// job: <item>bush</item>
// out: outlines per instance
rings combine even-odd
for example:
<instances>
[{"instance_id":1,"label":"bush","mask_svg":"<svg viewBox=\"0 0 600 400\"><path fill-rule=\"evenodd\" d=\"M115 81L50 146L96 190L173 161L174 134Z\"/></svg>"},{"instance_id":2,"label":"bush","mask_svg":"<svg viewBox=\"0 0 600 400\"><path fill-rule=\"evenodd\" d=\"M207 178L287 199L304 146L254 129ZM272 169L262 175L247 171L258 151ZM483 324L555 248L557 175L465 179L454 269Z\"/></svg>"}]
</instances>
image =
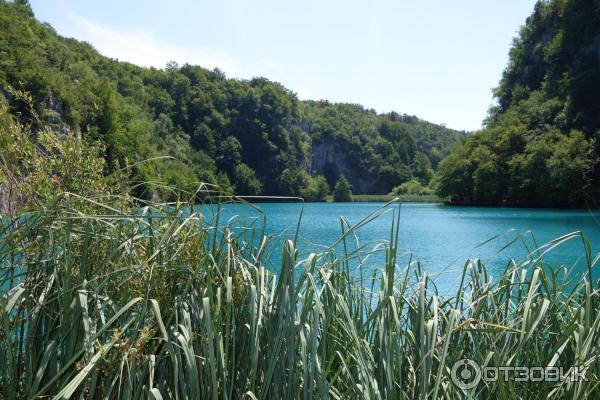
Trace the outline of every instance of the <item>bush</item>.
<instances>
[{"instance_id":1,"label":"bush","mask_svg":"<svg viewBox=\"0 0 600 400\"><path fill-rule=\"evenodd\" d=\"M320 175L309 178L308 185L301 192L302 197L307 201L325 201L330 189L325 177Z\"/></svg>"},{"instance_id":2,"label":"bush","mask_svg":"<svg viewBox=\"0 0 600 400\"><path fill-rule=\"evenodd\" d=\"M244 163L240 163L235 168L235 187L237 194L242 195L259 195L262 191L262 185L260 181L256 176L254 170Z\"/></svg>"},{"instance_id":3,"label":"bush","mask_svg":"<svg viewBox=\"0 0 600 400\"><path fill-rule=\"evenodd\" d=\"M342 174L336 183L334 190L333 197L334 202L352 202L352 188L350 182Z\"/></svg>"},{"instance_id":4,"label":"bush","mask_svg":"<svg viewBox=\"0 0 600 400\"><path fill-rule=\"evenodd\" d=\"M216 180L217 178L217 184L221 193L228 195L232 194L234 192L233 187L229 178L227 174L223 171L222 171L217 174Z\"/></svg>"},{"instance_id":5,"label":"bush","mask_svg":"<svg viewBox=\"0 0 600 400\"><path fill-rule=\"evenodd\" d=\"M74 193L82 197L95 198L119 192L124 181L119 178L119 173L104 177L105 162L103 155L104 147L98 142L86 143L78 136L71 134L58 134L46 126L34 135L27 126L22 125L7 113L7 109L0 105L0 173L0 214L16 215L24 211L42 207L55 198L59 193L66 192Z\"/></svg>"},{"instance_id":6,"label":"bush","mask_svg":"<svg viewBox=\"0 0 600 400\"><path fill-rule=\"evenodd\" d=\"M391 195L417 195L415 196L424 195L428 195L432 194L432 190L427 187L424 187L419 180L414 178L400 185L393 188Z\"/></svg>"},{"instance_id":7,"label":"bush","mask_svg":"<svg viewBox=\"0 0 600 400\"><path fill-rule=\"evenodd\" d=\"M290 196L300 196L303 189L308 186L309 182L309 177L305 170L301 168L286 168L276 180L278 188L278 194Z\"/></svg>"}]
</instances>

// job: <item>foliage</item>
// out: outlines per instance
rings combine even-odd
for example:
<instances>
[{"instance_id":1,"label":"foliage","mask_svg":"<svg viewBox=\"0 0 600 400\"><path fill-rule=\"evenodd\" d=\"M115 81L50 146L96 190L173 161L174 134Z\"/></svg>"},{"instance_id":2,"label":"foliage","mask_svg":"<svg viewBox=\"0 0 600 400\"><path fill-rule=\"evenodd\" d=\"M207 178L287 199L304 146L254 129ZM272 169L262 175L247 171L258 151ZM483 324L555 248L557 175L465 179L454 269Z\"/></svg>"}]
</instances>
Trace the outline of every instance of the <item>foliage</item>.
<instances>
[{"instance_id":1,"label":"foliage","mask_svg":"<svg viewBox=\"0 0 600 400\"><path fill-rule=\"evenodd\" d=\"M340 174L344 174L359 193L387 193L395 186L409 180L415 175L426 185L433 175L433 166L437 167L439 160L449 152L452 144L465 136L465 132L459 132L435 125L406 114L402 115L396 113L378 114L359 105L347 104L333 104L326 101L306 101L301 104L302 118L306 130L312 139L313 149L313 170L326 177L330 185L334 185Z\"/></svg>"},{"instance_id":2,"label":"foliage","mask_svg":"<svg viewBox=\"0 0 600 400\"><path fill-rule=\"evenodd\" d=\"M526 206L596 207L600 198L600 60L597 52L600 29L600 8L595 1L553 0L546 2L538 2L510 51L510 60L495 94L499 105L492 108L484 130L464 140L441 164L438 170L437 188L440 195L450 197L455 203L472 204L500 204Z\"/></svg>"},{"instance_id":3,"label":"foliage","mask_svg":"<svg viewBox=\"0 0 600 400\"><path fill-rule=\"evenodd\" d=\"M4 223L0 251L0 396L7 400L44 397L61 399L174 398L214 399L261 398L313 399L317 398L424 399L498 398L503 399L571 398L590 399L598 398L600 342L600 292L589 276L572 281L548 268L536 251L522 262L510 261L505 272L495 281L479 261L466 262L455 297L438 294L434 281L418 266L397 256L397 219L390 229L391 241L377 246L386 256L371 278L354 275L365 255L335 252L336 244L301 257L292 240L284 243L281 263L276 275L265 268L267 238L261 238L262 227L240 227L236 221L214 226L191 206L163 207L159 204L135 210L115 210L109 202L95 214L64 196L50 208ZM484 382L466 391L452 383L451 370L457 361L467 358L486 366L588 366L587 381ZM344 232L337 243L346 243L362 225L350 226L342 220ZM577 232L545 245L544 250L581 237ZM584 257L590 272L597 259L587 243Z\"/></svg>"},{"instance_id":4,"label":"foliage","mask_svg":"<svg viewBox=\"0 0 600 400\"><path fill-rule=\"evenodd\" d=\"M392 193L384 195L359 195L353 194L352 199L353 202L372 202L387 203L395 200L403 203L407 202L416 203L441 203L445 201L437 196L431 191L431 194L411 195L399 195Z\"/></svg>"},{"instance_id":5,"label":"foliage","mask_svg":"<svg viewBox=\"0 0 600 400\"><path fill-rule=\"evenodd\" d=\"M325 177L321 175L317 175L309 178L307 186L301 190L301 195L305 201L325 201L330 192L329 186Z\"/></svg>"},{"instance_id":6,"label":"foliage","mask_svg":"<svg viewBox=\"0 0 600 400\"><path fill-rule=\"evenodd\" d=\"M29 127L22 124L8 113L7 106L0 103L0 175L0 214L16 215L24 210L29 210L45 206L61 192L69 192L90 198L118 193L122 190L125 176L121 174L113 174L109 177L104 176L105 160L102 156L103 146L97 142L86 144L81 138L69 133L61 134L47 128L39 130L34 141ZM12 92L15 97L19 96L25 101L29 100L24 93Z\"/></svg>"},{"instance_id":7,"label":"foliage","mask_svg":"<svg viewBox=\"0 0 600 400\"><path fill-rule=\"evenodd\" d=\"M175 200L173 193L160 187L184 187L189 191L200 182L215 184L220 173L226 173L229 181L240 188L237 192L298 195L307 182L293 182L288 179L302 178L298 170L311 170L326 177L332 186L342 172L358 187L360 173L377 184L364 189L370 192L383 192L411 177L412 159L415 149L427 155L434 167L439 159L462 134L412 117L395 114L378 115L359 106L321 102L301 102L294 93L277 83L261 78L246 80L227 79L222 72L185 64L169 63L165 69L143 68L101 56L88 44L58 36L50 26L36 21L28 4L0 0L0 93L7 97L12 115L21 113L22 122L29 122L30 116L23 104L8 93L9 86L31 93L34 108L44 124L50 124L59 131L68 129L88 140L102 142L107 174L130 165L133 179L139 182L135 195L147 199L166 196L168 200ZM324 167L309 168L311 162L316 165L315 145L333 143L340 147L340 156L353 171L325 171ZM158 156L170 156L175 159L138 164ZM377 182L379 172L384 173L381 182ZM380 170L384 165L390 165L391 170ZM34 123L33 132L41 127Z\"/></svg>"},{"instance_id":8,"label":"foliage","mask_svg":"<svg viewBox=\"0 0 600 400\"><path fill-rule=\"evenodd\" d=\"M237 194L242 195L257 195L261 193L263 189L261 188L263 187L261 183L255 175L254 171L243 162L235 167L234 175L235 189Z\"/></svg>"},{"instance_id":9,"label":"foliage","mask_svg":"<svg viewBox=\"0 0 600 400\"><path fill-rule=\"evenodd\" d=\"M414 196L427 195L431 195L432 191L427 187L423 186L419 180L415 179L411 179L411 180L400 185L394 188L391 193L393 195L409 195Z\"/></svg>"},{"instance_id":10,"label":"foliage","mask_svg":"<svg viewBox=\"0 0 600 400\"><path fill-rule=\"evenodd\" d=\"M420 183L424 185L428 185L431 181L434 176L434 172L430 161L425 154L421 153L417 153L413 161L413 175Z\"/></svg>"},{"instance_id":11,"label":"foliage","mask_svg":"<svg viewBox=\"0 0 600 400\"><path fill-rule=\"evenodd\" d=\"M286 169L282 172L281 176L278 177L277 182L280 189L278 190L282 193L286 193L292 196L300 196L302 191L309 185L309 177L307 173L301 168L296 168L294 169Z\"/></svg>"},{"instance_id":12,"label":"foliage","mask_svg":"<svg viewBox=\"0 0 600 400\"><path fill-rule=\"evenodd\" d=\"M336 202L352 202L352 187L349 181L342 174L335 185L333 193L333 200Z\"/></svg>"},{"instance_id":13,"label":"foliage","mask_svg":"<svg viewBox=\"0 0 600 400\"><path fill-rule=\"evenodd\" d=\"M231 194L234 192L234 188L228 176L225 172L219 172L217 176L217 184L220 190L225 194Z\"/></svg>"}]
</instances>

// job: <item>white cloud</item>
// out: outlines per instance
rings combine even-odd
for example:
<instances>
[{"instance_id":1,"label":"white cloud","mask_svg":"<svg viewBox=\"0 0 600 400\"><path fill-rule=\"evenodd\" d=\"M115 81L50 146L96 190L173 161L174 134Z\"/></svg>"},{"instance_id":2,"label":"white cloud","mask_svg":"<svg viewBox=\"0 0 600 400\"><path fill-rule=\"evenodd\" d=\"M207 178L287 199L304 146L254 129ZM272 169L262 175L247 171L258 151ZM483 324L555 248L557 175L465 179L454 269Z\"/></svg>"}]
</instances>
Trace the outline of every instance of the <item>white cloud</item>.
<instances>
[{"instance_id":1,"label":"white cloud","mask_svg":"<svg viewBox=\"0 0 600 400\"><path fill-rule=\"evenodd\" d=\"M78 39L89 42L103 55L147 67L151 66L159 68L164 68L168 61L175 61L180 64L186 63L199 65L210 69L217 67L229 76L234 77L238 75L239 69L235 59L226 52L206 46L181 46L163 41L155 37L152 33L141 30L125 30L107 26L88 19L75 13L71 10L66 10L65 15L69 23L69 33Z\"/></svg>"}]
</instances>

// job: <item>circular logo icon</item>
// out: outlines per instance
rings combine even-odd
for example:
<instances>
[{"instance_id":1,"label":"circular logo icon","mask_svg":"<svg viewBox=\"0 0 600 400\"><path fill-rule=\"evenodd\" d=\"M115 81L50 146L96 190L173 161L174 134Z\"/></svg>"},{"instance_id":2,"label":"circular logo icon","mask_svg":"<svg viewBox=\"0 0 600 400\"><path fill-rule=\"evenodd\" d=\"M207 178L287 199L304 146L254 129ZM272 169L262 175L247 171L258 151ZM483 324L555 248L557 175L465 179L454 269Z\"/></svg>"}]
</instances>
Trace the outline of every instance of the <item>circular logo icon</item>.
<instances>
[{"instance_id":1,"label":"circular logo icon","mask_svg":"<svg viewBox=\"0 0 600 400\"><path fill-rule=\"evenodd\" d=\"M481 379L482 374L480 366L475 361L468 359L462 359L454 364L451 370L451 379L455 385L465 390L471 389L477 386Z\"/></svg>"}]
</instances>

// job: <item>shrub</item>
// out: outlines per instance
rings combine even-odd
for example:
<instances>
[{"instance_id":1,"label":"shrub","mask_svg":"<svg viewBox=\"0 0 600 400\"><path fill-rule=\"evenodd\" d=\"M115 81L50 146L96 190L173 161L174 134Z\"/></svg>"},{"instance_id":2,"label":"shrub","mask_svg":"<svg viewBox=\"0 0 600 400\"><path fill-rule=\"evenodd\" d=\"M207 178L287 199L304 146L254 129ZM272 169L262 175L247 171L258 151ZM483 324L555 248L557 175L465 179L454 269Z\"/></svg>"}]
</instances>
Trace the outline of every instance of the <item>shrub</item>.
<instances>
[{"instance_id":1,"label":"shrub","mask_svg":"<svg viewBox=\"0 0 600 400\"><path fill-rule=\"evenodd\" d=\"M99 142L85 143L79 136L72 134L59 134L45 126L34 135L29 127L21 124L7 112L5 107L0 106L0 147L2 151L0 155L0 213L11 215L16 215L25 210L35 209L43 206L62 192L76 193L81 196L91 198L119 193L125 178L118 173L104 177L105 161L103 155L104 148Z\"/></svg>"},{"instance_id":2,"label":"shrub","mask_svg":"<svg viewBox=\"0 0 600 400\"><path fill-rule=\"evenodd\" d=\"M301 168L286 168L276 180L278 188L278 193L282 195L296 196L300 196L304 188L306 188L309 184L309 177L307 173Z\"/></svg>"},{"instance_id":3,"label":"shrub","mask_svg":"<svg viewBox=\"0 0 600 400\"><path fill-rule=\"evenodd\" d=\"M255 172L247 165L243 163L239 163L235 168L234 174L235 176L235 187L237 194L242 195L259 195L262 191L262 185L260 181L256 176Z\"/></svg>"},{"instance_id":4,"label":"shrub","mask_svg":"<svg viewBox=\"0 0 600 400\"><path fill-rule=\"evenodd\" d=\"M320 175L315 176L310 178L307 186L301 192L301 196L307 201L325 201L330 189L325 177Z\"/></svg>"},{"instance_id":5,"label":"shrub","mask_svg":"<svg viewBox=\"0 0 600 400\"><path fill-rule=\"evenodd\" d=\"M333 194L333 200L336 202L352 202L352 188L350 182L342 174L336 183Z\"/></svg>"},{"instance_id":6,"label":"shrub","mask_svg":"<svg viewBox=\"0 0 600 400\"><path fill-rule=\"evenodd\" d=\"M415 196L424 195L428 195L432 194L431 189L423 186L419 180L414 178L400 185L393 188L391 195L417 195Z\"/></svg>"}]
</instances>

